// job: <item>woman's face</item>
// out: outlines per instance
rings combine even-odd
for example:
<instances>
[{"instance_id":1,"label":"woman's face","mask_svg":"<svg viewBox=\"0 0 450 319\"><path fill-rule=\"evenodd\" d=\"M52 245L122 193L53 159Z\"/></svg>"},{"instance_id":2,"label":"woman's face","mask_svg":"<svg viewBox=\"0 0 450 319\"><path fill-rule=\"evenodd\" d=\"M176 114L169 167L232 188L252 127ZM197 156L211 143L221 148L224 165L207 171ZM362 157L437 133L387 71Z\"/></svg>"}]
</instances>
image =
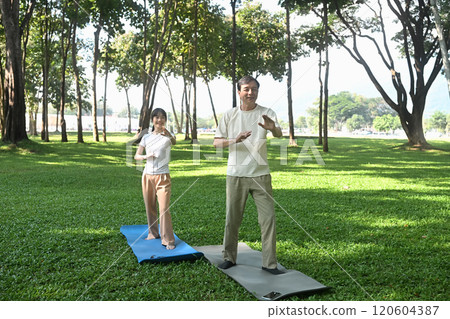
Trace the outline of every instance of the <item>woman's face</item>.
<instances>
[{"instance_id":1,"label":"woman's face","mask_svg":"<svg viewBox=\"0 0 450 319\"><path fill-rule=\"evenodd\" d=\"M155 128L155 130L161 130L163 129L165 125L166 119L163 114L159 113L157 113L156 116L153 117L153 125Z\"/></svg>"}]
</instances>

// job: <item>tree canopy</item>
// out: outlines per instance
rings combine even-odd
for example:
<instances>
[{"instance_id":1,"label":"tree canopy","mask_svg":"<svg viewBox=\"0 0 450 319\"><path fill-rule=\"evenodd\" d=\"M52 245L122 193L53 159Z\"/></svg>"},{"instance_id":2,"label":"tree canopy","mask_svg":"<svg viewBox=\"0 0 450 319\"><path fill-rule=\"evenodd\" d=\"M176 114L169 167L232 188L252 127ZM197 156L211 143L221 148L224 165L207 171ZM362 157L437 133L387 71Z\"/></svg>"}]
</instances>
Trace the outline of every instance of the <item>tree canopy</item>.
<instances>
[{"instance_id":1,"label":"tree canopy","mask_svg":"<svg viewBox=\"0 0 450 319\"><path fill-rule=\"evenodd\" d=\"M30 129L40 107L43 111L42 121L46 122L47 107L53 108L61 113L61 128L64 123L64 109L76 109L80 119L83 112L93 114L95 124L97 108L96 81L97 70L106 75L108 68L117 75L116 86L126 91L135 86L142 88L142 103L140 107L139 125L141 130L148 126L159 80L172 76L184 79L183 98L180 111L173 108L173 114L180 113L178 128L184 127L186 131L196 130L196 87L197 77L207 84L216 77L223 77L234 83L243 75L250 74L256 77L267 75L278 81L289 80L292 71L286 66L292 61L298 60L310 50L321 52L327 44L336 43L361 65L384 101L398 118L411 144L427 144L423 130L423 117L426 98L432 84L443 68L443 54L435 28L435 16L429 3L422 1L408 1L406 5L401 1L300 0L280 1L280 12L267 11L256 1L231 1L233 16L227 16L223 7L208 0L177 1L173 0L106 0L1 1L0 51L1 87L0 127L3 140L16 142L27 138L25 116L29 113ZM330 119L330 127L341 128L345 126L352 128L373 124L373 118L385 115L377 106L381 101L361 101L358 96L345 92L329 98L326 119ZM361 46L372 45L389 74L394 92L383 84L371 67ZM296 15L312 13L318 17L308 29L302 28L286 31L289 12ZM449 45L449 15L440 11L440 30ZM401 73L395 56L401 54L407 72ZM388 38L387 24L397 27L393 39ZM449 1L439 1L437 8L444 11L449 5ZM397 21L387 21L385 14L389 10ZM92 63L92 80L87 69L88 61ZM361 15L362 7L372 15ZM295 109L295 105L289 105L289 115ZM211 105L214 111L214 97L210 94ZM94 32L86 34L89 26ZM323 41L326 32L330 35Z\"/></svg>"}]
</instances>

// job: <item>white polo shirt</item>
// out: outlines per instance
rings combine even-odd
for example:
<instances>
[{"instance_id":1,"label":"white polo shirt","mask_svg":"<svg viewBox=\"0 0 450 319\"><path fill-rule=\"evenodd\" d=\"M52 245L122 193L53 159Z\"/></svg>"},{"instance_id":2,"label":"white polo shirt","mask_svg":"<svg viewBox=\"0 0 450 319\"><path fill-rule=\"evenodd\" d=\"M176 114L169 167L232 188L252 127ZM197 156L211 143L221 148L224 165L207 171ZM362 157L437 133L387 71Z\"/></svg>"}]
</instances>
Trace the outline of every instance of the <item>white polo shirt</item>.
<instances>
[{"instance_id":1,"label":"white polo shirt","mask_svg":"<svg viewBox=\"0 0 450 319\"><path fill-rule=\"evenodd\" d=\"M143 136L139 145L144 147L146 154L154 154L154 156L148 158L146 162L145 168L142 174L148 174L152 175L163 174L169 173L169 166L171 145L171 141L169 137L159 134L150 133Z\"/></svg>"},{"instance_id":2,"label":"white polo shirt","mask_svg":"<svg viewBox=\"0 0 450 319\"><path fill-rule=\"evenodd\" d=\"M264 122L262 115L266 115L275 122L276 127L280 127L275 112L268 108L257 105L254 109L249 111L244 111L237 107L226 112L222 118L216 131L215 138L235 139L240 132L247 131L252 131L251 135L245 140L239 143L230 145L227 171L227 175L231 176L246 177L255 177L269 174L270 172L267 160L267 130L257 125Z\"/></svg>"}]
</instances>

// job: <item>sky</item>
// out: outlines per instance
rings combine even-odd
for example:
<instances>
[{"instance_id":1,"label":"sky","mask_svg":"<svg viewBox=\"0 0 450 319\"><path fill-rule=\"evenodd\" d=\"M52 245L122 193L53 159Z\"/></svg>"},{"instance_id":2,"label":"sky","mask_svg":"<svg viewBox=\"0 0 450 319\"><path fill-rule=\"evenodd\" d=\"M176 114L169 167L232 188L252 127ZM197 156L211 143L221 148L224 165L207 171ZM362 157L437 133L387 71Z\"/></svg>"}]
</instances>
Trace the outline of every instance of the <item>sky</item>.
<instances>
[{"instance_id":1,"label":"sky","mask_svg":"<svg viewBox=\"0 0 450 319\"><path fill-rule=\"evenodd\" d=\"M363 68L343 49L332 48L329 52L330 65L329 88L329 96L343 91L347 91L370 98L381 96L375 88ZM318 55L313 54L309 57L303 57L293 63L293 74L292 87L294 120L300 116L305 116L307 108L312 107L319 95L318 66ZM261 85L257 102L261 105L272 108L282 120L287 121L287 92L286 77L280 82L274 80L269 76L261 76L257 78ZM433 84L428 94L424 117L428 118L437 110L450 114L450 101L445 76L440 74ZM223 113L232 106L231 83L223 78L211 81L210 86L217 114ZM366 46L363 51L368 58L380 81L390 94L392 99L396 100L390 77L390 73L383 65L379 63L380 59L372 46ZM125 92L119 92L114 83L114 74L109 79L107 95L107 105L117 113L127 107ZM197 116L202 118L212 116L211 105L206 85L198 78L197 83ZM168 88L161 79L158 85L155 100L155 107L161 107L170 112L172 111L171 101ZM176 110L180 112L183 86L181 79L170 78L169 80ZM134 87L129 92L131 105L140 109L142 102L142 87ZM274 12L283 10L278 4L278 0L263 0L262 4L264 9ZM405 63L397 63L397 68L403 76L403 81L406 85L409 81ZM294 16L292 23L293 28L312 20L309 18ZM230 14L229 1L215 0L214 2L220 4L226 9L225 13ZM98 89L98 96L103 96L104 79L100 78L97 85ZM392 17L387 17L387 21L392 20ZM393 47L393 52L397 53Z\"/></svg>"}]
</instances>

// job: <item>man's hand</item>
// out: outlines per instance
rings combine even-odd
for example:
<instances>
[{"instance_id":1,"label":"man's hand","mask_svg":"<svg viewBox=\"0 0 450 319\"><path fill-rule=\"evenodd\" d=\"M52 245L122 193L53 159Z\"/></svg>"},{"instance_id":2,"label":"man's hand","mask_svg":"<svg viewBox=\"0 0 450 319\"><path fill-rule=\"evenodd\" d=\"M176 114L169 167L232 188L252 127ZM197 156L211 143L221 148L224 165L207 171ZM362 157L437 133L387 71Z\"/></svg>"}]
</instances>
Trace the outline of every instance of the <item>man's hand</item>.
<instances>
[{"instance_id":1,"label":"man's hand","mask_svg":"<svg viewBox=\"0 0 450 319\"><path fill-rule=\"evenodd\" d=\"M264 123L258 123L258 125L267 130L273 131L276 128L275 123L271 118L266 115L262 115L263 119L264 119Z\"/></svg>"},{"instance_id":2,"label":"man's hand","mask_svg":"<svg viewBox=\"0 0 450 319\"><path fill-rule=\"evenodd\" d=\"M231 145L239 143L243 141L248 138L251 134L251 131L246 131L239 133L237 137L235 139L215 138L213 143L214 147L219 148L225 148L230 146Z\"/></svg>"},{"instance_id":3,"label":"man's hand","mask_svg":"<svg viewBox=\"0 0 450 319\"><path fill-rule=\"evenodd\" d=\"M269 117L266 115L262 115L263 119L264 119L264 123L258 123L258 125L267 130L271 131L274 137L281 137L282 135L281 129L280 128L275 126L275 122Z\"/></svg>"},{"instance_id":4,"label":"man's hand","mask_svg":"<svg viewBox=\"0 0 450 319\"><path fill-rule=\"evenodd\" d=\"M251 135L251 131L245 131L240 133L239 134L236 138L235 141L237 143L241 142L246 139Z\"/></svg>"}]
</instances>

